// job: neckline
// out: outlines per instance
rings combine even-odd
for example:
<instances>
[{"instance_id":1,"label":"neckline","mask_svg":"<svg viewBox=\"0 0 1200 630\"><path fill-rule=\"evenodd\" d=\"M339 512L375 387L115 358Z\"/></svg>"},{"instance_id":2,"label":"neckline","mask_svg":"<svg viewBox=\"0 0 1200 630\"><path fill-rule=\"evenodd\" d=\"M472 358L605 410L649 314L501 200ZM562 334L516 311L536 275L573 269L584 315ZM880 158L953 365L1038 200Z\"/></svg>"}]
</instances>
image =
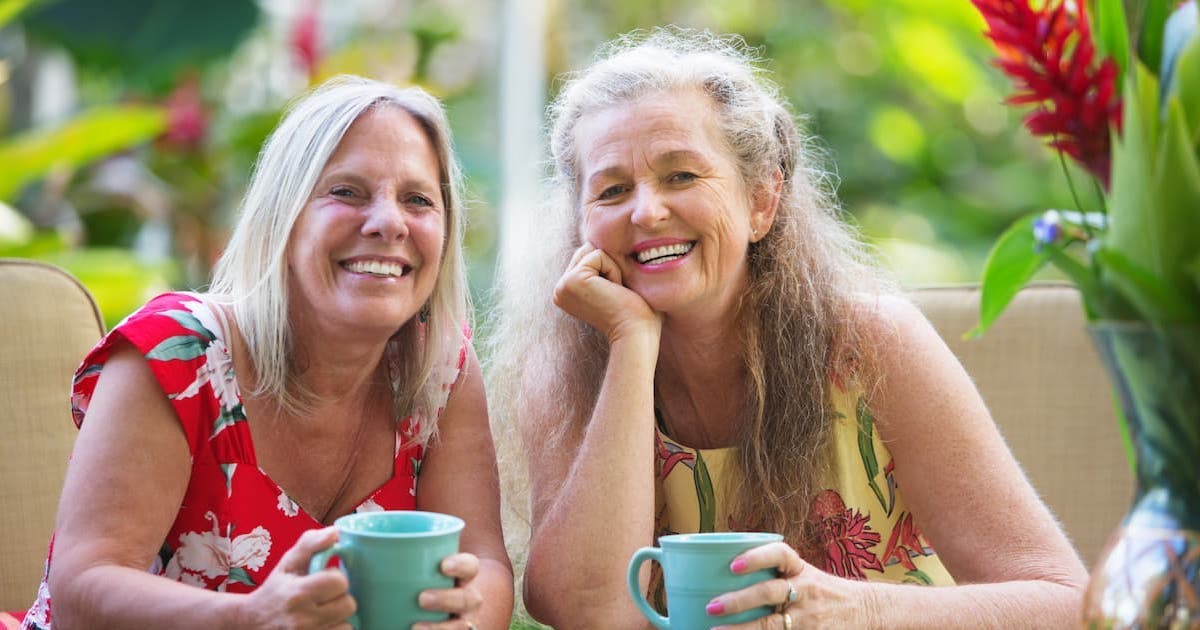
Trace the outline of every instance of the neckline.
<instances>
[{"instance_id":1,"label":"neckline","mask_svg":"<svg viewBox=\"0 0 1200 630\"><path fill-rule=\"evenodd\" d=\"M315 524L323 527L327 525L310 513L258 463L257 446L249 429L249 417L246 413L243 396L236 376L230 341L226 337L232 335L227 318L227 313L217 305L212 304L203 294L189 292L184 294L195 298L217 324L218 330L210 330L214 342L220 342L219 350L228 358L234 396L243 411L243 419L240 424L246 424L239 430L247 445L248 459L245 463L254 466L261 476L271 484L277 492L282 494L296 506L297 514L302 514ZM355 504L351 514L356 512L399 478L399 470L402 441L401 428L405 421L395 423L392 469L392 475Z\"/></svg>"},{"instance_id":2,"label":"neckline","mask_svg":"<svg viewBox=\"0 0 1200 630\"><path fill-rule=\"evenodd\" d=\"M722 447L706 448L698 448L684 444L672 436L670 434L666 427L665 421L659 408L655 405L654 412L656 427L656 431L660 438L664 439L681 448L687 449L694 452L708 453L723 452L736 450L736 445Z\"/></svg>"}]
</instances>

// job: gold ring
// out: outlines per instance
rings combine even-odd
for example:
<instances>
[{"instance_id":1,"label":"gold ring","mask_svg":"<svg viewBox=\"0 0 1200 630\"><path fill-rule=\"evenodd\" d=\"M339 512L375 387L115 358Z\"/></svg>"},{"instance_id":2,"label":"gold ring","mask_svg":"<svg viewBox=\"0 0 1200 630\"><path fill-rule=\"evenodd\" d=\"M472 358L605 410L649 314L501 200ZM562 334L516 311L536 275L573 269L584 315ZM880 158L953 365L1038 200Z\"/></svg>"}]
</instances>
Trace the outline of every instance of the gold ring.
<instances>
[{"instance_id":1,"label":"gold ring","mask_svg":"<svg viewBox=\"0 0 1200 630\"><path fill-rule=\"evenodd\" d=\"M779 613L782 619L783 623L783 630L792 630L792 620L789 614L785 610Z\"/></svg>"}]
</instances>

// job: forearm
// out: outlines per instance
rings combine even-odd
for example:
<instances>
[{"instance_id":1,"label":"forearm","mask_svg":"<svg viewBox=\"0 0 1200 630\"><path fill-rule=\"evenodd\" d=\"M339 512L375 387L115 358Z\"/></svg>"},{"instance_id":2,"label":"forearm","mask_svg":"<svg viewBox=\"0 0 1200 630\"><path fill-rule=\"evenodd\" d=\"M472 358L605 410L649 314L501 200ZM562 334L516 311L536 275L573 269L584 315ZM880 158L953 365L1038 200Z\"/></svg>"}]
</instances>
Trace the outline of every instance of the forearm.
<instances>
[{"instance_id":1,"label":"forearm","mask_svg":"<svg viewBox=\"0 0 1200 630\"><path fill-rule=\"evenodd\" d=\"M863 603L858 606L866 615L859 627L868 628L912 628L916 629L961 628L1077 628L1081 618L1082 587L1046 581L1014 581L991 584L977 584L941 587L929 587L903 584L861 583Z\"/></svg>"},{"instance_id":2,"label":"forearm","mask_svg":"<svg viewBox=\"0 0 1200 630\"><path fill-rule=\"evenodd\" d=\"M52 581L53 615L55 628L63 630L169 627L179 630L222 628L249 628L242 616L243 595L220 593L184 584L140 570L113 565L101 565L86 569L68 579Z\"/></svg>"},{"instance_id":3,"label":"forearm","mask_svg":"<svg viewBox=\"0 0 1200 630\"><path fill-rule=\"evenodd\" d=\"M492 629L503 630L509 627L514 603L513 580L512 569L507 563L488 558L480 558L480 569L474 581L483 599L482 606L479 611L478 618L473 620L480 629Z\"/></svg>"},{"instance_id":4,"label":"forearm","mask_svg":"<svg viewBox=\"0 0 1200 630\"><path fill-rule=\"evenodd\" d=\"M642 620L626 594L626 563L637 548L652 543L654 522L654 475L653 373L658 346L639 346L631 342L613 344L602 388L590 421L578 445L562 445L575 453L567 474L557 488L544 491L551 493L543 514L536 514L526 575L525 598L532 615L554 626L621 628Z\"/></svg>"}]
</instances>

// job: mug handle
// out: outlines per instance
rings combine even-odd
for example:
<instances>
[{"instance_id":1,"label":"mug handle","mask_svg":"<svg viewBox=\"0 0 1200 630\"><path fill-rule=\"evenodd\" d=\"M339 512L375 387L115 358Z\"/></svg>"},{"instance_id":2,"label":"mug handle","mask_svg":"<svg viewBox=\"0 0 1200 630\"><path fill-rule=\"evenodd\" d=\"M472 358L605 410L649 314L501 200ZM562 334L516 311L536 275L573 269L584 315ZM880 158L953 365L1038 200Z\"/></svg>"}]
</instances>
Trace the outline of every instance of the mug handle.
<instances>
[{"instance_id":1,"label":"mug handle","mask_svg":"<svg viewBox=\"0 0 1200 630\"><path fill-rule=\"evenodd\" d=\"M325 569L332 558L337 557L340 561L342 558L342 554L346 551L346 547L339 542L325 549L319 551L312 555L308 568L308 575ZM350 616L346 621L356 630L360 628L359 620L356 613ZM346 574L344 562L337 568Z\"/></svg>"},{"instance_id":2,"label":"mug handle","mask_svg":"<svg viewBox=\"0 0 1200 630\"><path fill-rule=\"evenodd\" d=\"M627 572L628 590L635 604L643 615L656 627L663 630L669 630L669 618L661 615L648 603L639 585L639 573L642 564L648 560L658 562L661 566L662 549L655 547L642 547L635 552L630 561Z\"/></svg>"}]
</instances>

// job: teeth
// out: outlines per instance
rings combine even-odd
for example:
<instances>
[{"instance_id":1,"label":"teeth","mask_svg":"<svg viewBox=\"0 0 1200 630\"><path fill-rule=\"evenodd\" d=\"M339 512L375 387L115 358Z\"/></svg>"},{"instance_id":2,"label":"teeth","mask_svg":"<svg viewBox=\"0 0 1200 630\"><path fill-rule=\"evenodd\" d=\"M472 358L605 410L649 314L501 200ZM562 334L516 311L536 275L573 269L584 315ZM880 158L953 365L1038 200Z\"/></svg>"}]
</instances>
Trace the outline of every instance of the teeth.
<instances>
[{"instance_id":1,"label":"teeth","mask_svg":"<svg viewBox=\"0 0 1200 630\"><path fill-rule=\"evenodd\" d=\"M688 253L695 243L678 243L675 244L657 247L642 251L637 253L636 258L640 264L653 260L664 258L656 262L666 262L677 259Z\"/></svg>"},{"instance_id":2,"label":"teeth","mask_svg":"<svg viewBox=\"0 0 1200 630\"><path fill-rule=\"evenodd\" d=\"M368 261L355 261L344 264L344 267L350 271L358 273L363 273L383 277L400 277L404 275L406 271L405 266L399 264L375 260Z\"/></svg>"}]
</instances>

